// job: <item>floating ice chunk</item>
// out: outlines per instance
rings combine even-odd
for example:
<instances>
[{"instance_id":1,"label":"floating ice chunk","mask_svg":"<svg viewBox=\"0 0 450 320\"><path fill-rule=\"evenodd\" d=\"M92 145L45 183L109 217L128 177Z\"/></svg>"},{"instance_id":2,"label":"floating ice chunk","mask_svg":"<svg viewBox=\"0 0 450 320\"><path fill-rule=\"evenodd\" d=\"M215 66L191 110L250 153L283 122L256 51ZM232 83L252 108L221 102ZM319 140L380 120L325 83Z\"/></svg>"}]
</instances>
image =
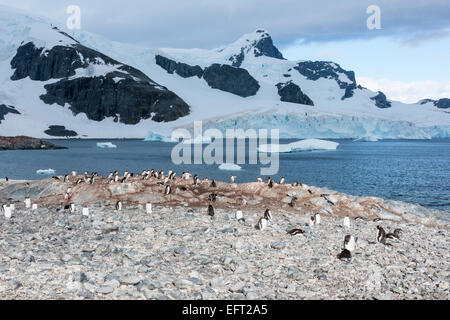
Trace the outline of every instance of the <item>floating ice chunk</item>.
<instances>
[{"instance_id":1,"label":"floating ice chunk","mask_svg":"<svg viewBox=\"0 0 450 320\"><path fill-rule=\"evenodd\" d=\"M212 141L210 137L209 137L198 136L193 139L184 139L183 142L185 144L210 144Z\"/></svg>"},{"instance_id":2,"label":"floating ice chunk","mask_svg":"<svg viewBox=\"0 0 450 320\"><path fill-rule=\"evenodd\" d=\"M365 137L361 137L357 139L353 140L353 142L377 142L379 139L377 137L373 136L363 136Z\"/></svg>"},{"instance_id":3,"label":"floating ice chunk","mask_svg":"<svg viewBox=\"0 0 450 320\"><path fill-rule=\"evenodd\" d=\"M241 170L242 168L238 165L234 164L224 163L225 164L221 164L219 167L220 170L237 171Z\"/></svg>"},{"instance_id":4,"label":"floating ice chunk","mask_svg":"<svg viewBox=\"0 0 450 320\"><path fill-rule=\"evenodd\" d=\"M287 144L268 144L262 145L258 148L259 152L284 153L320 150L334 150L338 147L339 143L334 142L330 141L315 139L307 139Z\"/></svg>"},{"instance_id":5,"label":"floating ice chunk","mask_svg":"<svg viewBox=\"0 0 450 320\"><path fill-rule=\"evenodd\" d=\"M170 137L164 136L150 131L147 136L144 140L144 141L149 142L154 142L152 141L161 142L172 142Z\"/></svg>"},{"instance_id":6,"label":"floating ice chunk","mask_svg":"<svg viewBox=\"0 0 450 320\"><path fill-rule=\"evenodd\" d=\"M53 175L55 174L55 170L51 169L39 169L41 170L37 170L36 173L40 175Z\"/></svg>"},{"instance_id":7,"label":"floating ice chunk","mask_svg":"<svg viewBox=\"0 0 450 320\"><path fill-rule=\"evenodd\" d=\"M98 143L96 144L98 148L105 149L117 148L118 147L110 142L105 142L103 143Z\"/></svg>"}]
</instances>

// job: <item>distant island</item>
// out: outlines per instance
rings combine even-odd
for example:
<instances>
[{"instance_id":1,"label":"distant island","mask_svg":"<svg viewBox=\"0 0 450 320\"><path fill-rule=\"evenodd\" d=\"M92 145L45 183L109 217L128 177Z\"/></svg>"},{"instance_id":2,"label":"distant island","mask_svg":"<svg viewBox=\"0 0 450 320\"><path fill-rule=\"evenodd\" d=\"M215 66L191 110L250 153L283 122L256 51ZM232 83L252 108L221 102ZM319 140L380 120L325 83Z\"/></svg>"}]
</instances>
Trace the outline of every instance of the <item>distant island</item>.
<instances>
[{"instance_id":1,"label":"distant island","mask_svg":"<svg viewBox=\"0 0 450 320\"><path fill-rule=\"evenodd\" d=\"M58 146L54 145L54 144L44 140L39 139L26 136L4 137L0 136L0 151L11 150L48 150L63 149L67 149L66 147Z\"/></svg>"}]
</instances>

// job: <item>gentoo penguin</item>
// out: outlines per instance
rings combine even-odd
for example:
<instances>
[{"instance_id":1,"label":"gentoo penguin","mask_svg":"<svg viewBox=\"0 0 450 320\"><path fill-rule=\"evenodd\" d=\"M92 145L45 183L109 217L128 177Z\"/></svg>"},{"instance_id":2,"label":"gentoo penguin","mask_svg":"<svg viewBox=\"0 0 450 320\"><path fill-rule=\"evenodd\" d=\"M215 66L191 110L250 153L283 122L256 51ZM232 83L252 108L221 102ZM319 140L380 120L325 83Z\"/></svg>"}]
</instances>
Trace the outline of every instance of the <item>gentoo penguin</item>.
<instances>
[{"instance_id":1,"label":"gentoo penguin","mask_svg":"<svg viewBox=\"0 0 450 320\"><path fill-rule=\"evenodd\" d=\"M356 241L355 237L354 237L350 235L346 235L344 239L344 249L349 250L347 251L353 252L355 249L356 245Z\"/></svg>"},{"instance_id":2,"label":"gentoo penguin","mask_svg":"<svg viewBox=\"0 0 450 320\"><path fill-rule=\"evenodd\" d=\"M243 215L242 211L236 211L236 213L235 217L238 221L239 220L243 219Z\"/></svg>"},{"instance_id":3,"label":"gentoo penguin","mask_svg":"<svg viewBox=\"0 0 450 320\"><path fill-rule=\"evenodd\" d=\"M169 185L168 184L165 188L165 193L164 191L165 195L169 195L171 192L171 186Z\"/></svg>"},{"instance_id":4,"label":"gentoo penguin","mask_svg":"<svg viewBox=\"0 0 450 320\"><path fill-rule=\"evenodd\" d=\"M262 183L263 181L261 177L258 177L257 180L258 183Z\"/></svg>"},{"instance_id":5,"label":"gentoo penguin","mask_svg":"<svg viewBox=\"0 0 450 320\"><path fill-rule=\"evenodd\" d=\"M280 180L279 184L284 184L285 182L285 177L282 177Z\"/></svg>"},{"instance_id":6,"label":"gentoo penguin","mask_svg":"<svg viewBox=\"0 0 450 320\"><path fill-rule=\"evenodd\" d=\"M214 209L212 205L209 205L208 208L208 215L212 217L216 214L215 213Z\"/></svg>"},{"instance_id":7,"label":"gentoo penguin","mask_svg":"<svg viewBox=\"0 0 450 320\"><path fill-rule=\"evenodd\" d=\"M64 197L65 200L69 199L70 195L69 193L66 193Z\"/></svg>"},{"instance_id":8,"label":"gentoo penguin","mask_svg":"<svg viewBox=\"0 0 450 320\"><path fill-rule=\"evenodd\" d=\"M317 225L321 223L321 219L320 214L319 215L318 213L314 215L314 225Z\"/></svg>"},{"instance_id":9,"label":"gentoo penguin","mask_svg":"<svg viewBox=\"0 0 450 320\"><path fill-rule=\"evenodd\" d=\"M175 177L177 173L175 171L170 175L170 179L172 180L176 178Z\"/></svg>"},{"instance_id":10,"label":"gentoo penguin","mask_svg":"<svg viewBox=\"0 0 450 320\"><path fill-rule=\"evenodd\" d=\"M89 208L82 208L82 215L85 216L89 216Z\"/></svg>"},{"instance_id":11,"label":"gentoo penguin","mask_svg":"<svg viewBox=\"0 0 450 320\"><path fill-rule=\"evenodd\" d=\"M343 251L337 255L337 258L341 260L344 259L350 259L351 257L351 252L349 250L345 249L343 249Z\"/></svg>"},{"instance_id":12,"label":"gentoo penguin","mask_svg":"<svg viewBox=\"0 0 450 320\"><path fill-rule=\"evenodd\" d=\"M353 236L349 235L346 235L344 239L344 248L342 252L337 256L339 260L346 259L350 259L351 257L351 251L352 253L355 249L356 244L356 240Z\"/></svg>"},{"instance_id":13,"label":"gentoo penguin","mask_svg":"<svg viewBox=\"0 0 450 320\"><path fill-rule=\"evenodd\" d=\"M122 203L119 199L116 203L115 208L117 211L121 211L122 209Z\"/></svg>"},{"instance_id":14,"label":"gentoo penguin","mask_svg":"<svg viewBox=\"0 0 450 320\"><path fill-rule=\"evenodd\" d=\"M217 196L218 195L213 193L209 195L208 200L212 202L215 202L217 197Z\"/></svg>"},{"instance_id":15,"label":"gentoo penguin","mask_svg":"<svg viewBox=\"0 0 450 320\"><path fill-rule=\"evenodd\" d=\"M152 205L151 203L147 203L146 206L146 212L147 214L151 214L152 212Z\"/></svg>"},{"instance_id":16,"label":"gentoo penguin","mask_svg":"<svg viewBox=\"0 0 450 320\"><path fill-rule=\"evenodd\" d=\"M299 182L298 181L294 181L296 182L292 183L293 188L294 187L298 187L299 186Z\"/></svg>"},{"instance_id":17,"label":"gentoo penguin","mask_svg":"<svg viewBox=\"0 0 450 320\"><path fill-rule=\"evenodd\" d=\"M77 174L77 172L75 171L73 171L71 172L72 176L76 176Z\"/></svg>"},{"instance_id":18,"label":"gentoo penguin","mask_svg":"<svg viewBox=\"0 0 450 320\"><path fill-rule=\"evenodd\" d=\"M269 188L273 188L273 187L274 183L273 185L273 181L274 180L270 179L268 185Z\"/></svg>"},{"instance_id":19,"label":"gentoo penguin","mask_svg":"<svg viewBox=\"0 0 450 320\"><path fill-rule=\"evenodd\" d=\"M169 181L169 177L165 177L163 184L164 185L168 184Z\"/></svg>"},{"instance_id":20,"label":"gentoo penguin","mask_svg":"<svg viewBox=\"0 0 450 320\"><path fill-rule=\"evenodd\" d=\"M267 227L268 223L268 220L264 218L260 218L258 222L258 226L257 224L258 229L262 231L263 230Z\"/></svg>"},{"instance_id":21,"label":"gentoo penguin","mask_svg":"<svg viewBox=\"0 0 450 320\"><path fill-rule=\"evenodd\" d=\"M309 220L308 225L311 227L315 225L315 217L313 216L311 216Z\"/></svg>"},{"instance_id":22,"label":"gentoo penguin","mask_svg":"<svg viewBox=\"0 0 450 320\"><path fill-rule=\"evenodd\" d=\"M199 179L198 175L194 175L193 180L194 180L193 184L196 185L198 185L199 181Z\"/></svg>"},{"instance_id":23,"label":"gentoo penguin","mask_svg":"<svg viewBox=\"0 0 450 320\"><path fill-rule=\"evenodd\" d=\"M373 219L373 222L377 222L383 220L380 218L377 218Z\"/></svg>"},{"instance_id":24,"label":"gentoo penguin","mask_svg":"<svg viewBox=\"0 0 450 320\"><path fill-rule=\"evenodd\" d=\"M377 228L377 242L379 242L386 245L386 234L385 230L382 227L378 225L376 228Z\"/></svg>"},{"instance_id":25,"label":"gentoo penguin","mask_svg":"<svg viewBox=\"0 0 450 320\"><path fill-rule=\"evenodd\" d=\"M208 182L209 180L208 176L207 178L206 176L204 179L205 182Z\"/></svg>"},{"instance_id":26,"label":"gentoo penguin","mask_svg":"<svg viewBox=\"0 0 450 320\"><path fill-rule=\"evenodd\" d=\"M266 183L269 183L271 179L271 177L267 177L266 179Z\"/></svg>"},{"instance_id":27,"label":"gentoo penguin","mask_svg":"<svg viewBox=\"0 0 450 320\"><path fill-rule=\"evenodd\" d=\"M63 182L70 182L69 177L67 174L65 175L64 176Z\"/></svg>"},{"instance_id":28,"label":"gentoo penguin","mask_svg":"<svg viewBox=\"0 0 450 320\"><path fill-rule=\"evenodd\" d=\"M31 207L31 199L27 197L26 199L25 197L24 203L25 201L25 206L27 209Z\"/></svg>"},{"instance_id":29,"label":"gentoo penguin","mask_svg":"<svg viewBox=\"0 0 450 320\"><path fill-rule=\"evenodd\" d=\"M344 228L350 228L350 221L349 217L345 217L343 221L343 224Z\"/></svg>"},{"instance_id":30,"label":"gentoo penguin","mask_svg":"<svg viewBox=\"0 0 450 320\"><path fill-rule=\"evenodd\" d=\"M214 181L216 180L212 180L211 185L210 184L211 188L216 188L217 186L216 182Z\"/></svg>"},{"instance_id":31,"label":"gentoo penguin","mask_svg":"<svg viewBox=\"0 0 450 320\"><path fill-rule=\"evenodd\" d=\"M60 181L60 178L56 176L53 176L52 179L59 181Z\"/></svg>"},{"instance_id":32,"label":"gentoo penguin","mask_svg":"<svg viewBox=\"0 0 450 320\"><path fill-rule=\"evenodd\" d=\"M5 180L7 183L9 180L9 179L6 175Z\"/></svg>"},{"instance_id":33,"label":"gentoo penguin","mask_svg":"<svg viewBox=\"0 0 450 320\"><path fill-rule=\"evenodd\" d=\"M390 239L397 238L395 239L400 239L400 233L404 232L401 230L403 229L398 229L400 228L396 229L395 229L393 233L390 233L386 234L386 238Z\"/></svg>"},{"instance_id":34,"label":"gentoo penguin","mask_svg":"<svg viewBox=\"0 0 450 320\"><path fill-rule=\"evenodd\" d=\"M264 218L269 221L272 220L272 214L270 210L271 209L266 209L264 214Z\"/></svg>"},{"instance_id":35,"label":"gentoo penguin","mask_svg":"<svg viewBox=\"0 0 450 320\"><path fill-rule=\"evenodd\" d=\"M297 197L293 196L295 197L292 197L291 202L290 200L289 206L294 208L296 204Z\"/></svg>"},{"instance_id":36,"label":"gentoo penguin","mask_svg":"<svg viewBox=\"0 0 450 320\"><path fill-rule=\"evenodd\" d=\"M75 204L74 203L70 203L70 212L73 213L75 212Z\"/></svg>"},{"instance_id":37,"label":"gentoo penguin","mask_svg":"<svg viewBox=\"0 0 450 320\"><path fill-rule=\"evenodd\" d=\"M238 176L235 176L231 175L230 178L230 183L233 184L234 184L237 177Z\"/></svg>"},{"instance_id":38,"label":"gentoo penguin","mask_svg":"<svg viewBox=\"0 0 450 320\"><path fill-rule=\"evenodd\" d=\"M6 206L5 204L3 207L3 209L5 218L10 219L12 216L12 212L11 208Z\"/></svg>"},{"instance_id":39,"label":"gentoo penguin","mask_svg":"<svg viewBox=\"0 0 450 320\"><path fill-rule=\"evenodd\" d=\"M303 234L305 233L305 231L297 228L298 229L293 229L289 231L288 230L288 234L292 235Z\"/></svg>"}]
</instances>

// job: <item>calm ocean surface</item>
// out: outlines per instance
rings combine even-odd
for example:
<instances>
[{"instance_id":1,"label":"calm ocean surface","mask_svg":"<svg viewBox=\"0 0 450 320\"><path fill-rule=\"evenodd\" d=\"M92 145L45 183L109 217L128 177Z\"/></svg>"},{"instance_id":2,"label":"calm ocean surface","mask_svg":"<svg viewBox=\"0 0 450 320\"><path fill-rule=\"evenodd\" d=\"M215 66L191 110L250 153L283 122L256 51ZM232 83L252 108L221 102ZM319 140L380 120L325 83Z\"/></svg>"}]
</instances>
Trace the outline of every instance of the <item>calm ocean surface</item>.
<instances>
[{"instance_id":1,"label":"calm ocean surface","mask_svg":"<svg viewBox=\"0 0 450 320\"><path fill-rule=\"evenodd\" d=\"M450 210L450 139L437 139L433 140L388 140L376 142L353 142L349 140L332 140L341 143L336 151L321 151L280 154L280 166L279 173L273 176L277 182L281 176L286 176L288 184L296 180L310 185L323 187L355 195L373 196L416 203L437 209ZM207 177L222 181L229 181L230 172L238 176L237 182L255 181L260 174L261 165L241 165L242 171L236 172L219 170L217 165L172 165L171 152L175 144L156 142L146 142L139 140L51 140L56 144L68 147L67 150L33 151L0 151L0 177L7 176L12 179L38 179L46 177L35 173L40 169L54 169L58 176L74 170L79 172L96 171L105 176L112 170L138 172L151 168L168 170L173 169L180 173L187 170L198 174L202 178ZM95 143L110 141L116 145L118 149L98 149ZM294 140L283 140L279 143L288 143Z\"/></svg>"}]
</instances>

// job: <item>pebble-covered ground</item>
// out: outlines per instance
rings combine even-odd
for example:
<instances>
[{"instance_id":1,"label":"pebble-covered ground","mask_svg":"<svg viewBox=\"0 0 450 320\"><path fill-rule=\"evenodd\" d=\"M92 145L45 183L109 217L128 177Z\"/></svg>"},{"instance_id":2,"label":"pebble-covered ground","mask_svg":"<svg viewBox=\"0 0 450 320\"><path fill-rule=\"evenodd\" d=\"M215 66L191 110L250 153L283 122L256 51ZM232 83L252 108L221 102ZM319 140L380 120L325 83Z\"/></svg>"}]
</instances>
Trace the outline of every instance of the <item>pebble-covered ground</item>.
<instances>
[{"instance_id":1,"label":"pebble-covered ground","mask_svg":"<svg viewBox=\"0 0 450 320\"><path fill-rule=\"evenodd\" d=\"M126 206L119 212L109 205L90 205L90 216L82 216L80 206L75 213L69 213L59 208L48 208L41 206L35 211L25 209L22 203L18 203L11 219L0 216L0 298L5 299L449 299L450 243L448 229L407 222L352 220L350 229L344 229L341 216L322 216L321 224L311 227L305 225L310 216L309 212L297 213L273 210L273 220L264 231L255 229L255 225L264 212L244 211L245 222L236 220L234 209L216 209L215 218L208 217L206 208L170 207L154 206L152 214L147 214L141 206ZM388 240L392 247L375 242L377 225L383 226L387 231L402 227L403 233L400 240ZM356 249L350 262L338 260L336 256L341 251L346 233L358 237ZM300 227L307 232L293 237L285 231Z\"/></svg>"}]
</instances>

